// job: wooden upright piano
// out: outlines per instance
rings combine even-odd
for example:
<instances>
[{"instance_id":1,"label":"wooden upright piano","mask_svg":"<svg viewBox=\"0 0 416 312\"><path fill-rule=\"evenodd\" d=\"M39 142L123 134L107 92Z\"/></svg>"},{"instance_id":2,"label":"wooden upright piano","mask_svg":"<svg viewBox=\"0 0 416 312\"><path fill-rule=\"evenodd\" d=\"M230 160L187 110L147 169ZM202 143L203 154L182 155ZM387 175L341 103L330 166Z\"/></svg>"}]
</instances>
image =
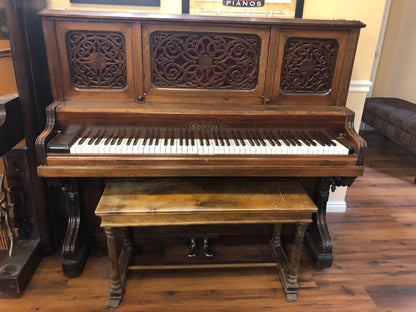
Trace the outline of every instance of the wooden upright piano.
<instances>
[{"instance_id":1,"label":"wooden upright piano","mask_svg":"<svg viewBox=\"0 0 416 312\"><path fill-rule=\"evenodd\" d=\"M332 244L326 223L326 206L330 187L350 185L356 177L363 174L363 159L366 143L354 130L354 113L345 106L359 32L364 25L357 21L324 21L312 20L150 15L127 13L98 13L61 10L44 10L42 15L54 101L47 109L47 125L37 140L38 172L41 177L75 178L80 177L162 177L173 176L286 177L300 180L311 195L319 210L307 232L307 240L316 257L317 267L329 267L332 262ZM64 244L64 256L70 264L80 261L84 248L79 232L80 213L76 194L69 185L70 214L68 228Z\"/></svg>"}]
</instances>

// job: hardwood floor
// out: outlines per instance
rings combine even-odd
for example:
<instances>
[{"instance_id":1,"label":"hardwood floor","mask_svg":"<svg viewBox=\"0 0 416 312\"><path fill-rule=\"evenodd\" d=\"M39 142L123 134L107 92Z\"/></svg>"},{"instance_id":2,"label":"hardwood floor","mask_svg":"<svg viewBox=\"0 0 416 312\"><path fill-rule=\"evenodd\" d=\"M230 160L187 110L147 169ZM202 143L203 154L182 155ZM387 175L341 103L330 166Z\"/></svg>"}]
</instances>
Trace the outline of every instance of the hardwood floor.
<instances>
[{"instance_id":1,"label":"hardwood floor","mask_svg":"<svg viewBox=\"0 0 416 312\"><path fill-rule=\"evenodd\" d=\"M305 253L301 262L299 299L292 303L286 302L276 269L271 267L241 269L157 271L130 272L126 296L117 311L251 311L416 311L416 185L414 181L416 170L416 156L372 131L363 134L369 145L364 176L358 178L348 191L346 200L348 208L346 213L332 213L328 215L328 223L334 243L334 262L332 268L319 271L314 268ZM107 259L101 250L92 250L82 276L72 279L64 277L61 272L59 252L44 258L23 295L20 299L0 299L0 311L105 311L109 292L109 272Z\"/></svg>"}]
</instances>

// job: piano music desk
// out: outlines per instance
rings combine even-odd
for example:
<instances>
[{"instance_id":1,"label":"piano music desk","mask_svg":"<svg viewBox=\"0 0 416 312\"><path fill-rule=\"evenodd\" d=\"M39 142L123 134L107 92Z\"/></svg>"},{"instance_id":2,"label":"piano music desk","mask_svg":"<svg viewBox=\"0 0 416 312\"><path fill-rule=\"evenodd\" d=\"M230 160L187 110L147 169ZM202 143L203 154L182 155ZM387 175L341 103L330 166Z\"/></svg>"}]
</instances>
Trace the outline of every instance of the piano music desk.
<instances>
[{"instance_id":1,"label":"piano music desk","mask_svg":"<svg viewBox=\"0 0 416 312\"><path fill-rule=\"evenodd\" d=\"M288 301L296 301L298 292L297 275L305 230L317 208L298 183L292 180L266 179L212 178L150 178L146 179L122 179L109 181L101 198L95 212L101 219L101 225L106 231L111 273L111 287L108 307L118 307L125 290L127 269L135 266L128 266L132 247L131 241L127 234L127 227L148 226L226 224L275 224L273 236L270 241L272 253L276 262L282 284ZM280 241L281 225L285 223L296 223L295 239L288 258ZM123 244L120 255L117 255L116 236L116 228L122 228ZM208 267L219 267L218 263L217 264L180 266L189 268ZM233 267L229 263L223 267Z\"/></svg>"}]
</instances>

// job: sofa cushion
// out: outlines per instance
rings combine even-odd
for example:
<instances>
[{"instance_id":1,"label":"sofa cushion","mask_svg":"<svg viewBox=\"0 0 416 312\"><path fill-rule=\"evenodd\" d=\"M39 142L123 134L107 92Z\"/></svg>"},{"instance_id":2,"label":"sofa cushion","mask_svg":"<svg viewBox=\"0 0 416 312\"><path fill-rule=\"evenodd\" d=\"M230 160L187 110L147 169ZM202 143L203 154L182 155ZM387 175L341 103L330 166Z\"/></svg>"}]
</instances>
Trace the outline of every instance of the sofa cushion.
<instances>
[{"instance_id":1,"label":"sofa cushion","mask_svg":"<svg viewBox=\"0 0 416 312\"><path fill-rule=\"evenodd\" d=\"M388 124L393 125L410 134L416 135L416 104L401 99L395 98L381 98L375 97L373 98L367 98L365 103L364 110L364 115L372 115L372 117L376 117L382 119Z\"/></svg>"}]
</instances>

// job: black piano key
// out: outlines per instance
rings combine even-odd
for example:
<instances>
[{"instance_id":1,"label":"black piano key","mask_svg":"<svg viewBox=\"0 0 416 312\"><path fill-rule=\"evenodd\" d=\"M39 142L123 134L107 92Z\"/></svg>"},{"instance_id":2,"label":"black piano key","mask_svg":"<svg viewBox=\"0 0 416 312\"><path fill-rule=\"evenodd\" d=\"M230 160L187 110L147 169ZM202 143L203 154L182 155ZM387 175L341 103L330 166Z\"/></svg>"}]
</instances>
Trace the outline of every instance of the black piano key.
<instances>
[{"instance_id":1,"label":"black piano key","mask_svg":"<svg viewBox=\"0 0 416 312\"><path fill-rule=\"evenodd\" d=\"M136 134L134 136L133 145L137 145L139 139L140 131L139 129Z\"/></svg>"},{"instance_id":2,"label":"black piano key","mask_svg":"<svg viewBox=\"0 0 416 312\"><path fill-rule=\"evenodd\" d=\"M94 145L98 145L102 142L105 130L102 131L97 133L97 138L94 143Z\"/></svg>"},{"instance_id":3,"label":"black piano key","mask_svg":"<svg viewBox=\"0 0 416 312\"><path fill-rule=\"evenodd\" d=\"M209 146L210 146L209 137L207 130L205 133L205 137L206 145Z\"/></svg>"},{"instance_id":4,"label":"black piano key","mask_svg":"<svg viewBox=\"0 0 416 312\"><path fill-rule=\"evenodd\" d=\"M233 129L231 132L231 136L232 135L235 145L237 146L240 146L240 144L238 140L234 131Z\"/></svg>"},{"instance_id":5,"label":"black piano key","mask_svg":"<svg viewBox=\"0 0 416 312\"><path fill-rule=\"evenodd\" d=\"M110 145L114 145L117 141L118 137L116 134L115 136L111 138Z\"/></svg>"},{"instance_id":6,"label":"black piano key","mask_svg":"<svg viewBox=\"0 0 416 312\"><path fill-rule=\"evenodd\" d=\"M185 130L185 146L189 146L190 144L189 135L188 130Z\"/></svg>"},{"instance_id":7,"label":"black piano key","mask_svg":"<svg viewBox=\"0 0 416 312\"><path fill-rule=\"evenodd\" d=\"M225 146L225 143L220 132L218 130L217 134L218 132L218 139L221 146Z\"/></svg>"},{"instance_id":8,"label":"black piano key","mask_svg":"<svg viewBox=\"0 0 416 312\"><path fill-rule=\"evenodd\" d=\"M181 128L179 135L179 142L180 146L183 146L183 133Z\"/></svg>"},{"instance_id":9,"label":"black piano key","mask_svg":"<svg viewBox=\"0 0 416 312\"><path fill-rule=\"evenodd\" d=\"M251 146L255 146L255 144L251 137L251 135L247 132L249 131L246 131L247 137L247 139L249 143Z\"/></svg>"},{"instance_id":10,"label":"black piano key","mask_svg":"<svg viewBox=\"0 0 416 312\"><path fill-rule=\"evenodd\" d=\"M165 146L168 145L169 137L168 139L169 135L169 131L166 129L165 133L165 137L164 144Z\"/></svg>"},{"instance_id":11,"label":"black piano key","mask_svg":"<svg viewBox=\"0 0 416 312\"><path fill-rule=\"evenodd\" d=\"M194 132L192 130L190 134L191 134L191 146L195 146Z\"/></svg>"},{"instance_id":12,"label":"black piano key","mask_svg":"<svg viewBox=\"0 0 416 312\"><path fill-rule=\"evenodd\" d=\"M142 142L142 145L145 146L147 145L147 141L148 141L149 134L148 129L145 133L144 138Z\"/></svg>"},{"instance_id":13,"label":"black piano key","mask_svg":"<svg viewBox=\"0 0 416 312\"><path fill-rule=\"evenodd\" d=\"M237 130L237 137L240 141L240 143L242 146L246 146L246 145L241 134L239 130Z\"/></svg>"},{"instance_id":14,"label":"black piano key","mask_svg":"<svg viewBox=\"0 0 416 312\"><path fill-rule=\"evenodd\" d=\"M276 144L273 139L270 133L266 132L264 133L266 134L265 137L266 137L265 140L267 140L271 146L276 146Z\"/></svg>"},{"instance_id":15,"label":"black piano key","mask_svg":"<svg viewBox=\"0 0 416 312\"><path fill-rule=\"evenodd\" d=\"M107 139L106 137L106 141L105 139L104 145L108 145L110 142L112 138L113 137L108 137Z\"/></svg>"},{"instance_id":16,"label":"black piano key","mask_svg":"<svg viewBox=\"0 0 416 312\"><path fill-rule=\"evenodd\" d=\"M154 141L154 145L157 146L159 145L160 135L160 130L158 129L154 139L155 139Z\"/></svg>"},{"instance_id":17,"label":"black piano key","mask_svg":"<svg viewBox=\"0 0 416 312\"><path fill-rule=\"evenodd\" d=\"M174 139L175 133L174 129L171 130L170 145L173 146L174 144Z\"/></svg>"},{"instance_id":18,"label":"black piano key","mask_svg":"<svg viewBox=\"0 0 416 312\"><path fill-rule=\"evenodd\" d=\"M151 146L151 144L152 146L155 138L155 132L156 131L152 130L149 136L149 139L147 144Z\"/></svg>"},{"instance_id":19,"label":"black piano key","mask_svg":"<svg viewBox=\"0 0 416 312\"><path fill-rule=\"evenodd\" d=\"M230 146L231 145L229 140L227 136L228 135L224 135L225 134L223 131L223 133L224 140L227 146Z\"/></svg>"},{"instance_id":20,"label":"black piano key","mask_svg":"<svg viewBox=\"0 0 416 312\"><path fill-rule=\"evenodd\" d=\"M304 139L301 139L301 140L305 145L310 146L311 146L311 145L308 140Z\"/></svg>"},{"instance_id":21,"label":"black piano key","mask_svg":"<svg viewBox=\"0 0 416 312\"><path fill-rule=\"evenodd\" d=\"M277 146L281 146L281 143L280 142L273 133L272 131L269 131L270 136L271 134L271 139L274 141Z\"/></svg>"},{"instance_id":22,"label":"black piano key","mask_svg":"<svg viewBox=\"0 0 416 312\"><path fill-rule=\"evenodd\" d=\"M320 139L314 139L322 146L327 146L327 144L324 140Z\"/></svg>"},{"instance_id":23,"label":"black piano key","mask_svg":"<svg viewBox=\"0 0 416 312\"><path fill-rule=\"evenodd\" d=\"M97 137L95 136L92 137L88 140L87 145L93 145L93 144L95 141Z\"/></svg>"},{"instance_id":24,"label":"black piano key","mask_svg":"<svg viewBox=\"0 0 416 312\"><path fill-rule=\"evenodd\" d=\"M198 135L201 147L202 146L204 146L204 142L202 132L200 131L199 130Z\"/></svg>"},{"instance_id":25,"label":"black piano key","mask_svg":"<svg viewBox=\"0 0 416 312\"><path fill-rule=\"evenodd\" d=\"M285 144L287 146L292 146L291 142L287 139L286 138L282 138L282 140Z\"/></svg>"},{"instance_id":26,"label":"black piano key","mask_svg":"<svg viewBox=\"0 0 416 312\"><path fill-rule=\"evenodd\" d=\"M337 145L333 140L329 139L328 138L329 143L333 146L336 146Z\"/></svg>"},{"instance_id":27,"label":"black piano key","mask_svg":"<svg viewBox=\"0 0 416 312\"><path fill-rule=\"evenodd\" d=\"M213 135L213 139L214 139L215 146L219 146L219 142L215 129L213 132L212 130Z\"/></svg>"},{"instance_id":28,"label":"black piano key","mask_svg":"<svg viewBox=\"0 0 416 312\"><path fill-rule=\"evenodd\" d=\"M82 137L80 141L79 140L78 145L80 145L84 143L87 138L85 135L84 137Z\"/></svg>"},{"instance_id":29,"label":"black piano key","mask_svg":"<svg viewBox=\"0 0 416 312\"><path fill-rule=\"evenodd\" d=\"M262 136L261 134L256 131L255 133L258 138L258 140L262 146L266 146L267 145Z\"/></svg>"},{"instance_id":30,"label":"black piano key","mask_svg":"<svg viewBox=\"0 0 416 312\"><path fill-rule=\"evenodd\" d=\"M299 140L294 137L293 136L292 141L298 146L302 146L302 144Z\"/></svg>"}]
</instances>

